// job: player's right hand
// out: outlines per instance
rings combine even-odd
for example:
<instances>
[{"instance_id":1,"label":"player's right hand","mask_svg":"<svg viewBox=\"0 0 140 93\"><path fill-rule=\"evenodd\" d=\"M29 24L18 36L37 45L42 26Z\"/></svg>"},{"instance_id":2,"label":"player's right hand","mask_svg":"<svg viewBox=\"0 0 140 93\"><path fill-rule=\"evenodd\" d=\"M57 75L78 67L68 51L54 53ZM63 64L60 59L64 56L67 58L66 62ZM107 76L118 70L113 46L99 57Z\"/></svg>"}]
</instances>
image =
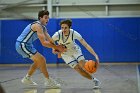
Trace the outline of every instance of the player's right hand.
<instances>
[{"instance_id":1,"label":"player's right hand","mask_svg":"<svg viewBox=\"0 0 140 93\"><path fill-rule=\"evenodd\" d=\"M62 52L60 53L66 52L67 48L62 45L57 45L57 49L54 50L60 52Z\"/></svg>"},{"instance_id":2,"label":"player's right hand","mask_svg":"<svg viewBox=\"0 0 140 93\"><path fill-rule=\"evenodd\" d=\"M60 52L54 49L52 49L52 53L54 54L58 54Z\"/></svg>"}]
</instances>

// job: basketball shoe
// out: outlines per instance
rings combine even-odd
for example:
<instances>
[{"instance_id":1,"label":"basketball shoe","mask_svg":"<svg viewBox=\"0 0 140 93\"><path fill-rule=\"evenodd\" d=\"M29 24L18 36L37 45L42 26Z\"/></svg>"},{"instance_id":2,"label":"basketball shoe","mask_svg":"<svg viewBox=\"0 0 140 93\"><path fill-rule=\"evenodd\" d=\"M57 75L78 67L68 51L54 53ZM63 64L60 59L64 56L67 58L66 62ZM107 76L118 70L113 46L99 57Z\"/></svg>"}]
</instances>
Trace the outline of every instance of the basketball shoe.
<instances>
[{"instance_id":1,"label":"basketball shoe","mask_svg":"<svg viewBox=\"0 0 140 93\"><path fill-rule=\"evenodd\" d=\"M94 85L94 87L92 88L96 89L100 88L100 86L101 82L96 78L93 79Z\"/></svg>"},{"instance_id":2,"label":"basketball shoe","mask_svg":"<svg viewBox=\"0 0 140 93\"><path fill-rule=\"evenodd\" d=\"M22 83L27 85L36 86L37 84L38 83L33 82L31 77L27 77L25 76L21 81Z\"/></svg>"},{"instance_id":3,"label":"basketball shoe","mask_svg":"<svg viewBox=\"0 0 140 93\"><path fill-rule=\"evenodd\" d=\"M61 88L61 85L51 78L47 79L45 81L45 87L48 88Z\"/></svg>"}]
</instances>

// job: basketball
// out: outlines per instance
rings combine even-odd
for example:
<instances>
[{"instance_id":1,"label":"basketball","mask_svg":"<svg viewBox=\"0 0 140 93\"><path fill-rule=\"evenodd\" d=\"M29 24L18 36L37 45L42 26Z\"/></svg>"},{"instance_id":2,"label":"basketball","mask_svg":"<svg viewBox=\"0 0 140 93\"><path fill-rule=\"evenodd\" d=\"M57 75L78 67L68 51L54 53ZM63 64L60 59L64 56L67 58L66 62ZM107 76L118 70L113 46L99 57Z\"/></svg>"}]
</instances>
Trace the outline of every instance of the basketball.
<instances>
[{"instance_id":1,"label":"basketball","mask_svg":"<svg viewBox=\"0 0 140 93\"><path fill-rule=\"evenodd\" d=\"M95 73L97 69L96 66L96 62L92 60L88 60L85 64L84 67L87 72L91 73Z\"/></svg>"}]
</instances>

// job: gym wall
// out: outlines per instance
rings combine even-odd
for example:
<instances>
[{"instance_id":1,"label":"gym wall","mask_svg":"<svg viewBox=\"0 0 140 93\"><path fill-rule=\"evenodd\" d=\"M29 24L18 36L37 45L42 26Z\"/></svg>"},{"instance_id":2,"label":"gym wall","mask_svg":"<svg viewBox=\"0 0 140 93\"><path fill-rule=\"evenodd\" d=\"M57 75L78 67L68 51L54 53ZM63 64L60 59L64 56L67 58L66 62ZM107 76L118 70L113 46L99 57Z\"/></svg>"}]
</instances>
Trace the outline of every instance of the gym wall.
<instances>
[{"instance_id":1,"label":"gym wall","mask_svg":"<svg viewBox=\"0 0 140 93\"><path fill-rule=\"evenodd\" d=\"M129 17L121 18L117 17L111 18L72 18L73 23L72 28L80 33L83 37L88 43L88 44L92 46L95 51L99 56L101 62L140 62L140 17ZM36 20L32 20L22 19L17 20L13 19L15 20L0 20L0 35L1 41L0 50L0 64L27 64L32 62L28 59L24 59L16 52L15 47L16 38L20 35L22 31L26 26L27 25ZM60 62L62 64L63 60L57 58L57 56L51 53L51 49L46 48L42 47L39 41L36 41L34 44L38 51L42 53L46 58L47 59L47 63L55 63ZM51 18L48 25L47 24L48 31L51 36L58 30L60 29L59 23L61 19L62 18ZM94 59L94 57L77 41L76 41L81 47L86 59Z\"/></svg>"}]
</instances>

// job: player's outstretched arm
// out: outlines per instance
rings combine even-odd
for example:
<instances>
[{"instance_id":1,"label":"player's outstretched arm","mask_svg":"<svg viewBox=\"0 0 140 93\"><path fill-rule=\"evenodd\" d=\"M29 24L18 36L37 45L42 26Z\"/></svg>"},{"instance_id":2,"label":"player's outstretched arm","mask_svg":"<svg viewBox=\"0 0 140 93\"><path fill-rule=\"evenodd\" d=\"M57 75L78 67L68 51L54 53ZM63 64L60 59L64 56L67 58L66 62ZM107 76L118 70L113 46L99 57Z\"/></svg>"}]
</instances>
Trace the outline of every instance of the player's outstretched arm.
<instances>
[{"instance_id":1,"label":"player's outstretched arm","mask_svg":"<svg viewBox=\"0 0 140 93\"><path fill-rule=\"evenodd\" d=\"M50 36L47 31L45 32L44 32L46 39L52 43L55 44L55 42Z\"/></svg>"},{"instance_id":2,"label":"player's outstretched arm","mask_svg":"<svg viewBox=\"0 0 140 93\"><path fill-rule=\"evenodd\" d=\"M44 47L53 48L60 51L63 51L65 49L61 46L58 46L54 44L49 41L47 41L44 33L42 27L38 24L34 24L33 23L32 28L33 31L37 31L37 34L39 39L41 43Z\"/></svg>"},{"instance_id":3,"label":"player's outstretched arm","mask_svg":"<svg viewBox=\"0 0 140 93\"><path fill-rule=\"evenodd\" d=\"M99 60L98 56L89 44L83 39L81 39L80 42L93 56L95 56L97 62L99 65Z\"/></svg>"}]
</instances>

